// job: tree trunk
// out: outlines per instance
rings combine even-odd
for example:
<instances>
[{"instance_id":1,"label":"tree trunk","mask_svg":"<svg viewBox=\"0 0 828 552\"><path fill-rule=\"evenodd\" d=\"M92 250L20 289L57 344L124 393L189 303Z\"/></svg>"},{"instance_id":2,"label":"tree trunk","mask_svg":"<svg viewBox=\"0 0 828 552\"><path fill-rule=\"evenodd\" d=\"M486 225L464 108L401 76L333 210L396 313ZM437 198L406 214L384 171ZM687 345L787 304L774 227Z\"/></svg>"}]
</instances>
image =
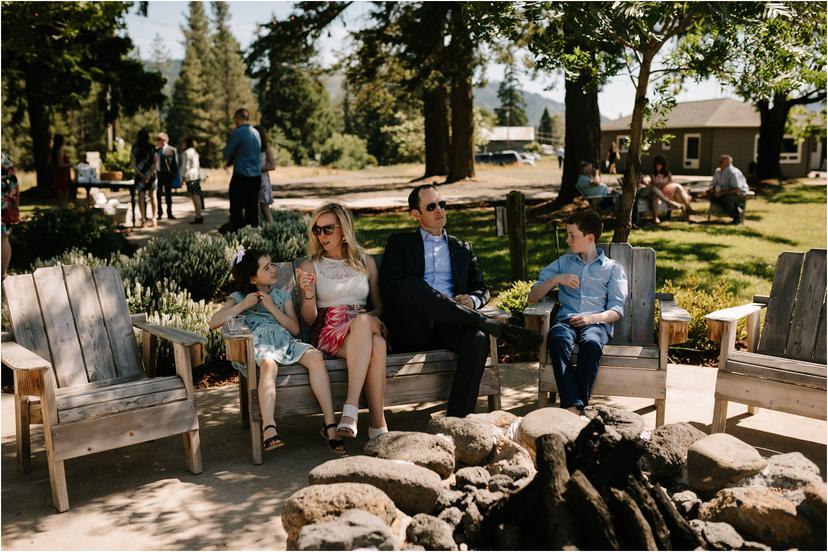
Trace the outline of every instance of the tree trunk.
<instances>
[{"instance_id":1,"label":"tree trunk","mask_svg":"<svg viewBox=\"0 0 828 552\"><path fill-rule=\"evenodd\" d=\"M579 194L575 185L579 174L578 164L582 161L599 162L601 149L600 136L601 131L597 89L589 84L589 76L581 75L574 81L566 80L565 85L565 154L562 180L560 192L552 205L553 210L568 204Z\"/></svg>"},{"instance_id":2,"label":"tree trunk","mask_svg":"<svg viewBox=\"0 0 828 552\"><path fill-rule=\"evenodd\" d=\"M651 65L656 51L645 51L642 55L642 60L639 70L634 108L630 124L630 140L625 169L623 187L617 218L615 230L612 240L615 243L623 243L628 241L629 234L632 228L632 212L641 171L641 148L643 140L643 129L645 109L648 102L647 95L647 89L650 77Z\"/></svg>"},{"instance_id":3,"label":"tree trunk","mask_svg":"<svg viewBox=\"0 0 828 552\"><path fill-rule=\"evenodd\" d=\"M52 179L52 173L49 159L50 147L49 116L41 92L43 90L42 75L38 69L33 69L26 75L26 93L27 109L30 125L30 133L32 140L33 156L37 179L37 187L39 191L50 190Z\"/></svg>"},{"instance_id":4,"label":"tree trunk","mask_svg":"<svg viewBox=\"0 0 828 552\"><path fill-rule=\"evenodd\" d=\"M786 123L791 105L787 102L787 94L775 94L772 108L766 99L757 103L760 114L760 125L757 158L757 175L759 182L768 179L782 179L781 167L779 162Z\"/></svg>"},{"instance_id":5,"label":"tree trunk","mask_svg":"<svg viewBox=\"0 0 828 552\"><path fill-rule=\"evenodd\" d=\"M424 128L425 132L425 173L422 178L438 175L447 175L449 171L448 155L450 141L449 137L448 92L445 86L440 86L423 93Z\"/></svg>"},{"instance_id":6,"label":"tree trunk","mask_svg":"<svg viewBox=\"0 0 828 552\"><path fill-rule=\"evenodd\" d=\"M468 29L463 20L461 6L453 6L452 23L452 38L449 48L450 72L452 79L450 96L451 114L451 140L448 177L446 182L453 182L474 177L474 134L472 78L475 65L474 58L474 50Z\"/></svg>"}]
</instances>

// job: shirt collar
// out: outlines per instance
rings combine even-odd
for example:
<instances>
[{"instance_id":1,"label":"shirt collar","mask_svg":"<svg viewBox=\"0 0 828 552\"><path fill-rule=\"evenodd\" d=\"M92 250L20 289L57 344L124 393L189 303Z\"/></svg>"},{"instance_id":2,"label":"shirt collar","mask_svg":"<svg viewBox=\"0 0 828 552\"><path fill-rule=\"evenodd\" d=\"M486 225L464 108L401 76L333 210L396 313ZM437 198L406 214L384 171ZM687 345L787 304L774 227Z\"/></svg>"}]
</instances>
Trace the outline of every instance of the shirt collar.
<instances>
[{"instance_id":1,"label":"shirt collar","mask_svg":"<svg viewBox=\"0 0 828 552\"><path fill-rule=\"evenodd\" d=\"M422 228L419 228L422 237L424 242L429 241L442 241L447 239L447 234L445 230L446 229L442 229L441 235L438 237L431 234Z\"/></svg>"},{"instance_id":2,"label":"shirt collar","mask_svg":"<svg viewBox=\"0 0 828 552\"><path fill-rule=\"evenodd\" d=\"M606 264L607 260L608 260L604 253L603 248L597 246L597 257L591 262L599 262L602 266ZM571 253L574 259L578 261L585 265L587 264L581 258L579 254Z\"/></svg>"}]
</instances>

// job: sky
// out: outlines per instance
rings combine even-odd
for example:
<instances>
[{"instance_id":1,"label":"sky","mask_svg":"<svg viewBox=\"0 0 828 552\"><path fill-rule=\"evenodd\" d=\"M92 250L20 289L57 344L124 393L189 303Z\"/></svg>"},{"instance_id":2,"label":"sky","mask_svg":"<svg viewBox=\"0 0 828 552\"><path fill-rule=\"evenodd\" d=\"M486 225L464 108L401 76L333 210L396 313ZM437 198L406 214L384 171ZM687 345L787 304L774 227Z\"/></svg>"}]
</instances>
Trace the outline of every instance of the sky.
<instances>
[{"instance_id":1,"label":"sky","mask_svg":"<svg viewBox=\"0 0 828 552\"><path fill-rule=\"evenodd\" d=\"M154 0L149 2L148 17L136 16L133 9L126 19L128 33L144 58L149 57L154 37L160 35L171 58L182 59L184 54L182 27L186 22L187 2ZM293 2L268 0L264 1L229 1L231 18L229 26L244 50L252 41L258 24L267 22L274 16L281 19L292 11ZM319 46L322 64L328 65L334 62L340 54L347 52L349 47L348 28L358 28L365 21L369 6L367 2L358 2L345 11L346 22L337 20L322 37ZM617 76L609 81L599 95L599 106L601 115L613 119L632 112L634 88L628 76ZM564 103L564 93L562 79L553 76L533 78L528 75L521 75L520 79L524 90ZM721 87L717 81L710 79L698 84L688 83L677 97L678 102L717 98L734 95ZM486 75L489 80L496 81L502 80L504 67L493 63L487 67Z\"/></svg>"}]
</instances>

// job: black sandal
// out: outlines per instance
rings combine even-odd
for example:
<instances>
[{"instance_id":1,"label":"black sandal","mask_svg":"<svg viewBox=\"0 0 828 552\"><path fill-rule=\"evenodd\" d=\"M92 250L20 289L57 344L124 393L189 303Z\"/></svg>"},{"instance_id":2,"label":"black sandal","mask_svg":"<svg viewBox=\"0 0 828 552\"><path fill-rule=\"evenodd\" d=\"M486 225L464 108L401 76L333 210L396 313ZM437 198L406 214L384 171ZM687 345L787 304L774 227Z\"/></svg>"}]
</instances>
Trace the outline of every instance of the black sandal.
<instances>
[{"instance_id":1,"label":"black sandal","mask_svg":"<svg viewBox=\"0 0 828 552\"><path fill-rule=\"evenodd\" d=\"M327 431L332 428L337 429L337 423L332 423L330 424L324 425L320 431L320 435L326 440L329 450L335 454L339 455L343 455L347 452L343 439L332 439L327 436Z\"/></svg>"},{"instance_id":2,"label":"black sandal","mask_svg":"<svg viewBox=\"0 0 828 552\"><path fill-rule=\"evenodd\" d=\"M262 444L265 451L270 451L282 447L285 443L280 438L277 431L277 433L271 437L264 439ZM273 428L275 432L277 429L275 425L268 425L263 428L263 433L269 428Z\"/></svg>"}]
</instances>

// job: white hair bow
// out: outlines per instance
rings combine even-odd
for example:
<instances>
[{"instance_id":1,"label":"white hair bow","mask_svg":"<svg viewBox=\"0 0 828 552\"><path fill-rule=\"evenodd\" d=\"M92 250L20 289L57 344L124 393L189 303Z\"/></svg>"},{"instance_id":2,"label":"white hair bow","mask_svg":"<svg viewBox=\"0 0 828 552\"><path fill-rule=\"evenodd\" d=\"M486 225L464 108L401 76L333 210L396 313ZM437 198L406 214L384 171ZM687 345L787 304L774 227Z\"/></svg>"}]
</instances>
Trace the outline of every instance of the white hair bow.
<instances>
[{"instance_id":1,"label":"white hair bow","mask_svg":"<svg viewBox=\"0 0 828 552\"><path fill-rule=\"evenodd\" d=\"M231 268L237 264L240 263L243 258L245 253L245 249L241 246L234 256L231 262Z\"/></svg>"}]
</instances>

